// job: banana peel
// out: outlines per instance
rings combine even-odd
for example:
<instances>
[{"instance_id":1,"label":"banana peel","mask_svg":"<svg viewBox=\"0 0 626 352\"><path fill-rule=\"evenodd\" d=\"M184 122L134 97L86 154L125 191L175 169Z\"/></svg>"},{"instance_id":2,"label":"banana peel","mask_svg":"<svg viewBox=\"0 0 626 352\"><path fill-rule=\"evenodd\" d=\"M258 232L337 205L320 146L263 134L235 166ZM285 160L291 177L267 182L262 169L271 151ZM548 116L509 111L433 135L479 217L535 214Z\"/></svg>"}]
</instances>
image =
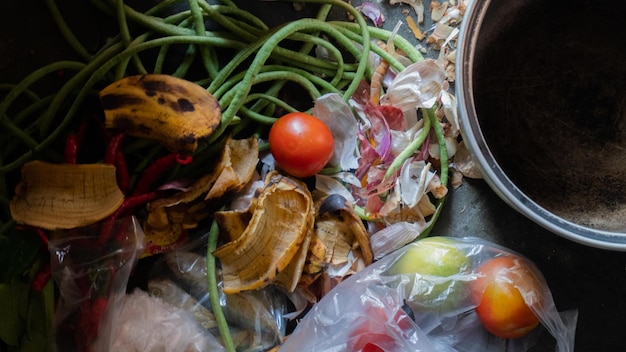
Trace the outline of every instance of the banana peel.
<instances>
[{"instance_id":1,"label":"banana peel","mask_svg":"<svg viewBox=\"0 0 626 352\"><path fill-rule=\"evenodd\" d=\"M215 212L215 218L225 243L213 252L223 266L224 293L234 293L262 288L269 284L280 286L292 293L297 287L309 287L326 273L332 276L337 272L327 273L331 267L344 274L337 276L339 280L372 263L373 257L367 231L362 221L345 198L336 194L323 197L316 203L306 187L301 181L273 172L267 176L264 188L258 192L249 209Z\"/></svg>"},{"instance_id":2,"label":"banana peel","mask_svg":"<svg viewBox=\"0 0 626 352\"><path fill-rule=\"evenodd\" d=\"M215 220L218 225L220 233L225 240L225 241L230 242L237 240L244 232L251 220L252 214L249 209L244 210L237 210L216 212L214 215Z\"/></svg>"},{"instance_id":3,"label":"banana peel","mask_svg":"<svg viewBox=\"0 0 626 352\"><path fill-rule=\"evenodd\" d=\"M329 264L326 255L327 250L326 245L316 234L312 234L305 256L305 262L298 282L298 286L307 287L314 283L322 274L327 269Z\"/></svg>"},{"instance_id":4,"label":"banana peel","mask_svg":"<svg viewBox=\"0 0 626 352\"><path fill-rule=\"evenodd\" d=\"M153 254L167 250L181 238L185 230L198 227L199 222L210 216L210 203L228 193L240 190L251 181L259 158L258 143L255 137L244 139L227 138L221 153L210 171L199 178L185 190L176 193L168 197L155 200L147 205L148 214L143 227L148 243L146 255Z\"/></svg>"},{"instance_id":5,"label":"banana peel","mask_svg":"<svg viewBox=\"0 0 626 352\"><path fill-rule=\"evenodd\" d=\"M21 182L16 186L15 194L10 203L10 210L12 218L18 223L50 230L69 229L90 225L104 219L115 212L123 204L124 196L117 184L115 166L105 164L54 164L36 160L23 164Z\"/></svg>"},{"instance_id":6,"label":"banana peel","mask_svg":"<svg viewBox=\"0 0 626 352\"><path fill-rule=\"evenodd\" d=\"M283 271L279 272L274 282L277 285L284 287L289 292L293 292L295 290L302 279L302 276L305 271L304 269L307 262L307 255L313 235L312 228L309 228L303 241L298 251L294 257Z\"/></svg>"},{"instance_id":7,"label":"banana peel","mask_svg":"<svg viewBox=\"0 0 626 352\"><path fill-rule=\"evenodd\" d=\"M367 231L362 221L349 203L342 195L332 194L320 200L313 232L313 239L309 245L306 262L302 276L298 285L305 288L310 285L317 279L330 267L340 268L346 265L350 266L346 276L372 263L373 256Z\"/></svg>"},{"instance_id":8,"label":"banana peel","mask_svg":"<svg viewBox=\"0 0 626 352\"><path fill-rule=\"evenodd\" d=\"M106 87L100 92L99 96L105 117L105 126L109 128L120 129L129 135L155 140L171 150L182 153L191 154L197 149L199 140L208 138L221 123L221 109L217 100L206 89L195 83L169 75L161 74L146 74L126 77L113 83Z\"/></svg>"},{"instance_id":9,"label":"banana peel","mask_svg":"<svg viewBox=\"0 0 626 352\"><path fill-rule=\"evenodd\" d=\"M220 261L222 266L224 293L230 294L248 290L260 289L271 283L275 282L281 272L287 269L298 253L302 253L301 249L312 229L315 217L312 197L306 186L302 182L277 173L271 173L267 176L265 185L250 209L252 216L248 225L237 238L218 247L213 253ZM299 263L295 263L296 268L301 267ZM294 275L300 275L295 269Z\"/></svg>"}]
</instances>

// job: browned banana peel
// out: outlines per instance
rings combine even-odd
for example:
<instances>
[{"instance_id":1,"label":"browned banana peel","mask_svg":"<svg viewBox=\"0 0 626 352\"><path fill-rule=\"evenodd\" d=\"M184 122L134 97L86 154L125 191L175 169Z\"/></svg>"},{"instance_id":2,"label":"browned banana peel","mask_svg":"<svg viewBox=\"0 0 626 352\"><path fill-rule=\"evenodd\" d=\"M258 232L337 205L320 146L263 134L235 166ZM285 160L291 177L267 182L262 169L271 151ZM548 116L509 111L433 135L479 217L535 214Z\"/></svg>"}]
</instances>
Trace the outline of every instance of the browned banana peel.
<instances>
[{"instance_id":1,"label":"browned banana peel","mask_svg":"<svg viewBox=\"0 0 626 352\"><path fill-rule=\"evenodd\" d=\"M326 246L322 240L313 232L312 237L309 245L307 249L306 258L298 285L302 287L309 287L326 269L328 267L329 261L326 256Z\"/></svg>"},{"instance_id":2,"label":"browned banana peel","mask_svg":"<svg viewBox=\"0 0 626 352\"><path fill-rule=\"evenodd\" d=\"M206 196L205 200L218 198L229 192L236 192L242 190L245 186L253 177L259 158L258 142L256 138L252 137L245 139L229 139L226 144L223 153L223 167L221 172L215 183Z\"/></svg>"},{"instance_id":3,"label":"browned banana peel","mask_svg":"<svg viewBox=\"0 0 626 352\"><path fill-rule=\"evenodd\" d=\"M220 233L227 242L235 241L243 234L252 217L252 214L249 209L244 210L238 210L217 212L213 215L218 225Z\"/></svg>"},{"instance_id":4,"label":"browned banana peel","mask_svg":"<svg viewBox=\"0 0 626 352\"><path fill-rule=\"evenodd\" d=\"M49 230L70 229L89 225L104 219L116 211L124 201L124 196L117 184L115 166L105 164L55 164L39 161L32 161L25 164L22 168L22 181L16 186L15 195L9 204L12 217L17 223L38 227Z\"/></svg>"},{"instance_id":5,"label":"browned banana peel","mask_svg":"<svg viewBox=\"0 0 626 352\"><path fill-rule=\"evenodd\" d=\"M228 192L240 190L252 179L259 157L258 144L255 137L240 140L228 139L225 143L220 156L211 172L201 177L184 191L180 191L169 197L156 200L148 204L148 215L144 225L144 229L149 248L166 247L176 241L181 237L183 230L197 227L198 223L209 216L207 201L222 196Z\"/></svg>"},{"instance_id":6,"label":"browned banana peel","mask_svg":"<svg viewBox=\"0 0 626 352\"><path fill-rule=\"evenodd\" d=\"M305 265L307 261L307 256L313 233L312 227L307 233L298 251L287 267L282 271L278 275L274 281L274 283L285 288L289 292L293 292L297 287L301 280Z\"/></svg>"},{"instance_id":7,"label":"browned banana peel","mask_svg":"<svg viewBox=\"0 0 626 352\"><path fill-rule=\"evenodd\" d=\"M371 250L368 233L362 221L349 203L342 195L332 194L325 198L320 204L315 221L313 240L310 245L307 257L307 261L300 285L305 286L310 284L329 266L339 267L350 263L351 252L355 260L349 273L353 273L372 263L373 259L373 254Z\"/></svg>"},{"instance_id":8,"label":"browned banana peel","mask_svg":"<svg viewBox=\"0 0 626 352\"><path fill-rule=\"evenodd\" d=\"M169 75L161 74L147 74L126 77L111 84L102 90L99 95L105 116L105 127L121 129L129 135L156 140L173 151L190 154L196 150L199 140L209 137L219 125L221 121L221 109L218 102L206 89L195 83Z\"/></svg>"},{"instance_id":9,"label":"browned banana peel","mask_svg":"<svg viewBox=\"0 0 626 352\"><path fill-rule=\"evenodd\" d=\"M248 225L238 238L219 247L212 253L222 262L224 293L235 293L247 290L259 289L273 282L281 271L286 269L299 251L308 233L312 229L314 218L314 209L312 197L306 186L301 182L276 173L272 173L267 176L266 185L261 191L250 209L252 216Z\"/></svg>"}]
</instances>

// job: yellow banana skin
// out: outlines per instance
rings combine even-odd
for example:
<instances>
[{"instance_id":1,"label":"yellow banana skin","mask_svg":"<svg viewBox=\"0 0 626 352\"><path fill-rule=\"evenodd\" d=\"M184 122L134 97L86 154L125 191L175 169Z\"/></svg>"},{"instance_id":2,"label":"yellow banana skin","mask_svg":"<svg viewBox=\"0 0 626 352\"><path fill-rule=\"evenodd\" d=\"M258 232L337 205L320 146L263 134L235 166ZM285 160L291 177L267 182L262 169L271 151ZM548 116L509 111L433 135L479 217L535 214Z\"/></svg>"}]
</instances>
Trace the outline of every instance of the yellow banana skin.
<instances>
[{"instance_id":1,"label":"yellow banana skin","mask_svg":"<svg viewBox=\"0 0 626 352\"><path fill-rule=\"evenodd\" d=\"M219 125L221 120L221 109L217 100L204 88L192 82L172 76L163 74L146 74L126 77L109 85L101 91L99 95L101 104L104 110L106 127L123 130L129 135L156 140L173 151L190 154L194 152L197 148L199 140L209 137Z\"/></svg>"}]
</instances>

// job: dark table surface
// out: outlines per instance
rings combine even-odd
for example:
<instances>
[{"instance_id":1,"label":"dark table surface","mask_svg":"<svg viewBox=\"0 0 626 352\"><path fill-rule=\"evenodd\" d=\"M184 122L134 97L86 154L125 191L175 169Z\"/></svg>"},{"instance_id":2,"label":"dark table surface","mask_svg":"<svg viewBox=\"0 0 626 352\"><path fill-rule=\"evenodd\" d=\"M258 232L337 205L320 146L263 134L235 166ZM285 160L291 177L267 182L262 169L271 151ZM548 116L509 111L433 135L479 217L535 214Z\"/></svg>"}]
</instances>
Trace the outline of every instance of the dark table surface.
<instances>
[{"instance_id":1,"label":"dark table surface","mask_svg":"<svg viewBox=\"0 0 626 352\"><path fill-rule=\"evenodd\" d=\"M442 214L434 229L435 235L466 236L477 236L507 247L524 255L536 263L543 273L551 289L557 308L563 310L577 309L579 313L576 340L576 351L620 351L626 343L626 253L609 251L585 246L560 237L542 228L507 206L489 187L483 180L466 180L461 187L450 192ZM61 58L71 58L66 54L69 50L62 40L47 12L43 1L29 2L18 0L3 0L0 4L0 82L14 81L46 63ZM94 17L82 1L67 1L78 15L71 18L85 29L78 34L85 42L102 40L103 28L111 25ZM271 20L279 22L302 16L303 12L294 12L292 8L283 4L250 2L244 5L258 8L259 13L272 13ZM532 351L554 351L555 343L546 330ZM393 27L405 7L396 6L388 8L385 27Z\"/></svg>"}]
</instances>

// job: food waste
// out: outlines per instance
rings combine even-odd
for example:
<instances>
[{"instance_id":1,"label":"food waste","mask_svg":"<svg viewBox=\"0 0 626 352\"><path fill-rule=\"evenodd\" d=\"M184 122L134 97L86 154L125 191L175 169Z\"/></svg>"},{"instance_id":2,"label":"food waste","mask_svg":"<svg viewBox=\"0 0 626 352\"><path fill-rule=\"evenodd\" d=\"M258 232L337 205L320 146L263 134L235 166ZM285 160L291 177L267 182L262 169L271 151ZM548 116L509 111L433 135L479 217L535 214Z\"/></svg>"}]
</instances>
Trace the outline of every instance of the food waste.
<instances>
[{"instance_id":1,"label":"food waste","mask_svg":"<svg viewBox=\"0 0 626 352\"><path fill-rule=\"evenodd\" d=\"M12 196L5 201L10 217L0 224L15 244L34 237L29 246L32 258L4 284L17 290L32 283L38 296L30 298L45 315L45 323L38 325L15 312L5 323L16 331L41 331L37 344L46 345L57 338L77 351L94 351L126 346L147 351L160 348L144 344L171 321L186 328L162 333L161 346L174 346L173 341L189 341L186 350L263 351L280 348L303 317L334 288L393 252L429 235L441 212L450 187L459 186L463 177L476 175L468 158L456 160L455 155L468 155L461 140L453 93L455 40L467 1L431 5L433 27L427 36L418 29L425 24L422 1L400 1L411 30L419 46L398 34L404 23L385 30L380 5L369 3L356 7L341 0L305 1L306 6L321 4L316 15L271 28L254 15L228 1L218 5L195 1L186 2L189 10L179 11L164 5L145 11L107 0L100 7L118 15L120 34L84 62L57 62L31 75L2 98L0 110L14 133L2 139L1 175L15 184L2 183ZM71 72L59 90L46 97L32 97L38 82L59 71ZM343 22L328 19L331 6L350 14ZM222 25L220 32L204 26L207 17ZM79 305L71 305L71 294L90 298ZM5 344L17 347L21 342L0 335ZM128 335L120 327L140 324ZM150 314L128 314L139 311L150 306ZM60 246L66 240L77 241L67 248ZM67 316L82 322L80 330ZM86 263L82 272L75 263Z\"/></svg>"}]
</instances>

